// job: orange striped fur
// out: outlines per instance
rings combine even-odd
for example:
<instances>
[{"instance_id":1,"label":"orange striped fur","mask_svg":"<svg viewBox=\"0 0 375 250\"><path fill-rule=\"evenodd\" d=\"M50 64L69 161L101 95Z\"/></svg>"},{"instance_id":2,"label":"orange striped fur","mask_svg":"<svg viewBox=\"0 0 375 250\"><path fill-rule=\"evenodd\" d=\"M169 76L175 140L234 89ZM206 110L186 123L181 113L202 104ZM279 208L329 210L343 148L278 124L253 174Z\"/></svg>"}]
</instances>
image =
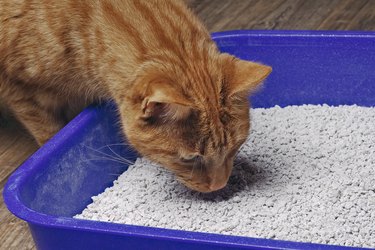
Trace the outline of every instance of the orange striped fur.
<instances>
[{"instance_id":1,"label":"orange striped fur","mask_svg":"<svg viewBox=\"0 0 375 250\"><path fill-rule=\"evenodd\" d=\"M210 192L224 187L230 175L235 154L248 135L249 121L247 96L272 72L270 67L255 63L242 61L227 54L220 54L206 29L182 1L174 0L63 0L59 1L37 0L18 0L14 1L0 0L0 98L33 135L41 146L82 108L93 101L114 100L117 104L124 132L132 146L145 156L160 163L173 172L188 187L203 192Z\"/></svg>"}]
</instances>

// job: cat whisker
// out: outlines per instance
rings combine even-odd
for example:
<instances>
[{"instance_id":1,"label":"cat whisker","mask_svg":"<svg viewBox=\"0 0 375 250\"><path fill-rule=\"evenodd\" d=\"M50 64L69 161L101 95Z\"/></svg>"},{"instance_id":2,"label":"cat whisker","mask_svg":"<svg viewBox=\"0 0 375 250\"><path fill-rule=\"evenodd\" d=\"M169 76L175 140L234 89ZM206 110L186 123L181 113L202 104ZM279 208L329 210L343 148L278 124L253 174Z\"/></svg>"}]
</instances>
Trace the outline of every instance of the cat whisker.
<instances>
[{"instance_id":1,"label":"cat whisker","mask_svg":"<svg viewBox=\"0 0 375 250\"><path fill-rule=\"evenodd\" d=\"M87 148L93 151L102 155L108 156L111 157L113 157L109 154L105 153L101 151L88 146L84 146ZM104 147L98 148L101 149L107 146L102 146Z\"/></svg>"},{"instance_id":2,"label":"cat whisker","mask_svg":"<svg viewBox=\"0 0 375 250\"><path fill-rule=\"evenodd\" d=\"M246 159L239 162L236 162L233 167L234 168L239 166L248 161Z\"/></svg>"},{"instance_id":3,"label":"cat whisker","mask_svg":"<svg viewBox=\"0 0 375 250\"><path fill-rule=\"evenodd\" d=\"M122 142L124 143L117 143L107 144L98 148L99 150L109 146L130 146L130 144L128 143Z\"/></svg>"},{"instance_id":4,"label":"cat whisker","mask_svg":"<svg viewBox=\"0 0 375 250\"><path fill-rule=\"evenodd\" d=\"M114 152L112 148L111 148L108 144L107 147L113 154L119 158L119 159L124 160L126 161L127 159L119 155L118 153Z\"/></svg>"},{"instance_id":5,"label":"cat whisker","mask_svg":"<svg viewBox=\"0 0 375 250\"><path fill-rule=\"evenodd\" d=\"M131 161L123 157L122 157L116 153L109 147L108 147L113 154L118 157L114 157L114 156L103 152L99 150L97 150L93 148L86 146L89 149L97 153L98 153L103 156L102 157L97 159L105 159L119 162L121 163L133 165L135 163Z\"/></svg>"},{"instance_id":6,"label":"cat whisker","mask_svg":"<svg viewBox=\"0 0 375 250\"><path fill-rule=\"evenodd\" d=\"M93 158L82 160L79 162L82 163L94 161L106 160L115 162L120 163L126 165L133 165L134 163L135 162L127 161L119 160L115 158L105 157L100 157L96 158Z\"/></svg>"}]
</instances>

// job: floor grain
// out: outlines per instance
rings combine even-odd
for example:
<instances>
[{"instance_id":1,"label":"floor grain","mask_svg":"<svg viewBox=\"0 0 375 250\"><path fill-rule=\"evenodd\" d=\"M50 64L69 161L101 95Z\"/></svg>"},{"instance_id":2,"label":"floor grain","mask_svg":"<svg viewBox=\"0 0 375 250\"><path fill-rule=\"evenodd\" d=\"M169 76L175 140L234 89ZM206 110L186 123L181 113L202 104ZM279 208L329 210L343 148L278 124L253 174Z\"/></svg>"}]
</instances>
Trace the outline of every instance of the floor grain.
<instances>
[{"instance_id":1,"label":"floor grain","mask_svg":"<svg viewBox=\"0 0 375 250\"><path fill-rule=\"evenodd\" d=\"M207 26L210 32L239 29L286 29L309 30L360 30L375 31L375 0L250 0L185 0ZM37 147L35 143L25 131L14 121L0 118L0 185L1 193L8 177ZM29 232L26 223L16 218L8 212L1 196L0 203L0 249L14 250L35 249Z\"/></svg>"},{"instance_id":2,"label":"floor grain","mask_svg":"<svg viewBox=\"0 0 375 250\"><path fill-rule=\"evenodd\" d=\"M37 145L25 130L15 121L9 118L6 120L0 118L0 183L1 195L3 192L4 186L10 174L31 154L37 149ZM35 247L30 234L28 230L27 223L17 218L10 213L9 212L4 204L2 194L1 196L0 203L0 249L20 250L27 249L35 249Z\"/></svg>"}]
</instances>

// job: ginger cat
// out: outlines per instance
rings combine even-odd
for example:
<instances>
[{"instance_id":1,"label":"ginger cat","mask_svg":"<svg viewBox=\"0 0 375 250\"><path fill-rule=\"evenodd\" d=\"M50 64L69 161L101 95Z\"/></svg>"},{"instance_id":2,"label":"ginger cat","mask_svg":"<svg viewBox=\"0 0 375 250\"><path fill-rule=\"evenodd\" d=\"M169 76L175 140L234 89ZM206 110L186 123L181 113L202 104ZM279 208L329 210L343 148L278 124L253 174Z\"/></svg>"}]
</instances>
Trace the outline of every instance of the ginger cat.
<instances>
[{"instance_id":1,"label":"ginger cat","mask_svg":"<svg viewBox=\"0 0 375 250\"><path fill-rule=\"evenodd\" d=\"M32 0L0 0L0 97L41 145L65 125L72 115L93 101L114 100L118 107L124 133L132 146L141 154L163 165L175 173L178 179L188 187L201 192L211 192L224 187L231 173L235 154L248 135L249 127L249 108L248 95L271 73L271 67L240 60L228 54L221 54L206 29L182 1L172 0L68 0L54 1Z\"/></svg>"}]
</instances>

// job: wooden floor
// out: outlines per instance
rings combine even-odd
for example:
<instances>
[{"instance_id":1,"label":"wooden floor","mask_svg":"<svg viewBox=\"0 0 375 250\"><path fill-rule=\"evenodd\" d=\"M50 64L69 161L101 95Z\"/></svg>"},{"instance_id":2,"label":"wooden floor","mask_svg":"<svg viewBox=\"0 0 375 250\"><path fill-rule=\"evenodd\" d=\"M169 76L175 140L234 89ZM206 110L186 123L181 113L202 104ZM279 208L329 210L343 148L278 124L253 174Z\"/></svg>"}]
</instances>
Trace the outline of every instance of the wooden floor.
<instances>
[{"instance_id":1,"label":"wooden floor","mask_svg":"<svg viewBox=\"0 0 375 250\"><path fill-rule=\"evenodd\" d=\"M203 21L211 32L236 29L288 29L311 30L370 30L375 31L375 0L223 0L185 0ZM30 136L13 119L0 117L0 188L2 192L5 183L10 174L32 153L38 148ZM1 197L0 204L0 249L14 249L18 250L29 249L35 249L34 245L26 224L9 213L6 208Z\"/></svg>"}]
</instances>

